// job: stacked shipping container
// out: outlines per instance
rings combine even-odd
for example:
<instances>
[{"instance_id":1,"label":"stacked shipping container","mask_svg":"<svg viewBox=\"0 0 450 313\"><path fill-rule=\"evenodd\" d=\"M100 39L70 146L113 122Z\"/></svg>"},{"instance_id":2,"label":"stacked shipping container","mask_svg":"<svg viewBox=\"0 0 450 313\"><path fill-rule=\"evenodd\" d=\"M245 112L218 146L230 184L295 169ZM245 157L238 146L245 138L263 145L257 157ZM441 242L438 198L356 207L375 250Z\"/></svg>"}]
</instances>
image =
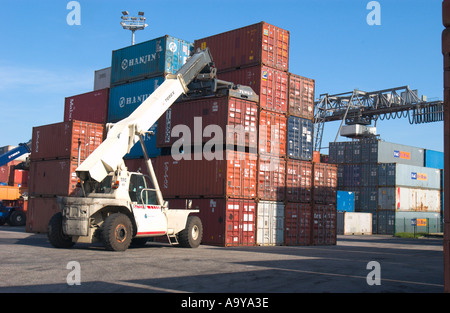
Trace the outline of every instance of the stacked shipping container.
<instances>
[{"instance_id":1,"label":"stacked shipping container","mask_svg":"<svg viewBox=\"0 0 450 313\"><path fill-rule=\"evenodd\" d=\"M75 171L79 163L85 159L100 145L104 138L104 125L90 122L71 120L73 121L57 123L33 128L30 162L29 201L27 216L27 231L34 232L46 232L49 219L59 210L56 201L56 196L73 196L80 195L80 191L77 185L77 178Z\"/></svg>"},{"instance_id":2,"label":"stacked shipping container","mask_svg":"<svg viewBox=\"0 0 450 313\"><path fill-rule=\"evenodd\" d=\"M440 200L441 178L439 169L427 168L425 149L380 141L372 139L358 141L330 143L330 162L338 164L338 185L341 190L353 191L355 195L355 211L372 213L373 219L373 232L380 234L393 234L397 232L412 232L411 217L429 220L427 231L437 232L441 230L438 216L440 212ZM429 162L434 165L440 161L433 160L433 156L430 152Z\"/></svg>"}]
</instances>

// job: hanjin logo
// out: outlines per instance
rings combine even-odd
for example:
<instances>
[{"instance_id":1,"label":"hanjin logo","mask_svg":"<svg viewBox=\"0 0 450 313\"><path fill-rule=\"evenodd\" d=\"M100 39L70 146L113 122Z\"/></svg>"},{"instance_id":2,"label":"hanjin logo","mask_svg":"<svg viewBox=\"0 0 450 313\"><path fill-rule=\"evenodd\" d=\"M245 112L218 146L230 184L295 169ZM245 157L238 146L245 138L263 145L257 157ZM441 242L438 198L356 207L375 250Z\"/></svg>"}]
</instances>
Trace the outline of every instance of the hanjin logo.
<instances>
[{"instance_id":1,"label":"hanjin logo","mask_svg":"<svg viewBox=\"0 0 450 313\"><path fill-rule=\"evenodd\" d=\"M121 68L124 70L126 70L128 66L128 61L129 60L125 59L122 61Z\"/></svg>"}]
</instances>

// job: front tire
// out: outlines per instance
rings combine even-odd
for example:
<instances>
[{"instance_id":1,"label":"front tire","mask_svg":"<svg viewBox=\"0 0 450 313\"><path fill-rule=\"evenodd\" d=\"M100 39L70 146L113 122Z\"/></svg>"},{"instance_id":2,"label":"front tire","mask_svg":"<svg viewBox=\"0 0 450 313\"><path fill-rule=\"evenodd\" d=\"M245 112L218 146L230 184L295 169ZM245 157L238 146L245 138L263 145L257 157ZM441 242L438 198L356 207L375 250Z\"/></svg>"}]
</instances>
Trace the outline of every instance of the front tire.
<instances>
[{"instance_id":1,"label":"front tire","mask_svg":"<svg viewBox=\"0 0 450 313\"><path fill-rule=\"evenodd\" d=\"M11 226L21 226L25 225L26 217L25 213L21 211L13 211L10 216L9 221L9 222Z\"/></svg>"},{"instance_id":2,"label":"front tire","mask_svg":"<svg viewBox=\"0 0 450 313\"><path fill-rule=\"evenodd\" d=\"M107 250L116 251L123 251L127 250L130 245L132 238L133 233L132 224L129 218L125 215L121 213L114 213L107 217L104 223L102 233L102 238L104 246Z\"/></svg>"},{"instance_id":3,"label":"front tire","mask_svg":"<svg viewBox=\"0 0 450 313\"><path fill-rule=\"evenodd\" d=\"M181 247L192 248L196 248L200 245L202 238L203 233L203 229L201 221L198 216L189 216L186 223L186 228L178 234L178 240Z\"/></svg>"},{"instance_id":4,"label":"front tire","mask_svg":"<svg viewBox=\"0 0 450 313\"><path fill-rule=\"evenodd\" d=\"M48 231L47 236L49 241L54 247L59 248L69 248L76 244L72 241L71 237L64 234L62 226L62 213L58 211L50 220L48 226Z\"/></svg>"}]
</instances>

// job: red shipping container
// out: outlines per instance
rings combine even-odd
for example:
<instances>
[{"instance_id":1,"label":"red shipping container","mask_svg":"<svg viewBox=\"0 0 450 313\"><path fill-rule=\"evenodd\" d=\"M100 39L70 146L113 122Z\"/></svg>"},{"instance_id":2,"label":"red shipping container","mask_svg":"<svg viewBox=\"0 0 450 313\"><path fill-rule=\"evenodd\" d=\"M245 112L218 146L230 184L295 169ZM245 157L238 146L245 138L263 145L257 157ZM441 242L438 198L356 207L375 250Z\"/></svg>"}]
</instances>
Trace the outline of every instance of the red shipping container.
<instances>
[{"instance_id":1,"label":"red shipping container","mask_svg":"<svg viewBox=\"0 0 450 313\"><path fill-rule=\"evenodd\" d=\"M268 155L281 156L285 156L286 154L287 119L284 115L269 111L261 110L259 118L259 153Z\"/></svg>"},{"instance_id":2,"label":"red shipping container","mask_svg":"<svg viewBox=\"0 0 450 313\"><path fill-rule=\"evenodd\" d=\"M193 214L200 217L203 227L203 235L202 244L208 245L229 246L253 246L255 243L255 224L256 204L254 200L244 199L225 199L192 199L192 209L200 209L199 213ZM185 209L186 199L173 199L169 201L169 208L174 209Z\"/></svg>"},{"instance_id":3,"label":"red shipping container","mask_svg":"<svg viewBox=\"0 0 450 313\"><path fill-rule=\"evenodd\" d=\"M292 202L305 202L310 203L312 199L312 173L313 167L311 162L307 161L303 161L291 159L288 159L286 163L287 163L286 172L286 200Z\"/></svg>"},{"instance_id":4,"label":"red shipping container","mask_svg":"<svg viewBox=\"0 0 450 313\"><path fill-rule=\"evenodd\" d=\"M256 154L226 150L224 154L223 160L214 159L210 161L206 160L204 155L200 153L193 153L190 160L181 159L180 161L176 161L171 155L167 156L161 156L157 158L156 172L161 191L164 198L201 197L220 197L247 198L251 199L256 197L256 184L257 158Z\"/></svg>"},{"instance_id":5,"label":"red shipping container","mask_svg":"<svg viewBox=\"0 0 450 313\"><path fill-rule=\"evenodd\" d=\"M65 122L75 120L102 124L106 124L108 115L109 95L109 88L107 88L65 98L64 117L63 121Z\"/></svg>"},{"instance_id":6,"label":"red shipping container","mask_svg":"<svg viewBox=\"0 0 450 313\"><path fill-rule=\"evenodd\" d=\"M27 187L28 185L29 172L28 170L18 169L14 169L14 166L11 166L11 171L9 181L9 185L12 186Z\"/></svg>"},{"instance_id":7,"label":"red shipping container","mask_svg":"<svg viewBox=\"0 0 450 313\"><path fill-rule=\"evenodd\" d=\"M312 209L311 204L307 203L295 203L287 202L285 208L285 226L284 237L285 245L300 246L311 245L311 241L312 221Z\"/></svg>"},{"instance_id":8,"label":"red shipping container","mask_svg":"<svg viewBox=\"0 0 450 313\"><path fill-rule=\"evenodd\" d=\"M335 204L337 203L337 165L333 164L323 163L313 163L313 199L314 203Z\"/></svg>"},{"instance_id":9,"label":"red shipping container","mask_svg":"<svg viewBox=\"0 0 450 313\"><path fill-rule=\"evenodd\" d=\"M213 59L218 70L235 69L241 67L246 67L254 65L266 65L284 71L288 71L289 63L289 43L290 35L289 31L277 27L264 22L240 28L201 39L195 40L194 44L194 48L204 49L208 47L212 53Z\"/></svg>"},{"instance_id":10,"label":"red shipping container","mask_svg":"<svg viewBox=\"0 0 450 313\"><path fill-rule=\"evenodd\" d=\"M198 131L201 137L201 143L218 144L222 144L229 143L233 145L254 148L256 153L257 143L258 107L257 103L233 97L214 97L175 103L159 120L157 134L157 147L171 147L174 142L180 140L180 138L171 136L172 129L177 125L186 125L189 129L191 133L188 139L191 141L190 145L196 144L195 139ZM203 132L208 125L217 125L221 128L223 136L219 136L216 132L212 137L203 136ZM199 132L194 124L194 117L200 117L201 125ZM239 132L231 132L238 126L242 126L244 132L243 136L238 136ZM227 125L231 126L231 131L228 137Z\"/></svg>"},{"instance_id":11,"label":"red shipping container","mask_svg":"<svg viewBox=\"0 0 450 313\"><path fill-rule=\"evenodd\" d=\"M81 190L77 186L78 179L75 171L78 166L77 160L73 159L64 159L62 160L32 161L30 165L30 177L28 189L31 196L38 196L42 195L49 196L81 196Z\"/></svg>"},{"instance_id":12,"label":"red shipping container","mask_svg":"<svg viewBox=\"0 0 450 313\"><path fill-rule=\"evenodd\" d=\"M11 174L11 169L16 165L20 163L19 161L12 161L2 166L0 166L0 183L7 184L9 183Z\"/></svg>"},{"instance_id":13,"label":"red shipping container","mask_svg":"<svg viewBox=\"0 0 450 313\"><path fill-rule=\"evenodd\" d=\"M266 66L255 66L252 67L218 73L218 77L223 80L251 87L255 93L259 95L260 108L262 109L285 114L287 113L288 91L288 73Z\"/></svg>"},{"instance_id":14,"label":"red shipping container","mask_svg":"<svg viewBox=\"0 0 450 313\"><path fill-rule=\"evenodd\" d=\"M314 204L313 208L312 243L314 245L336 245L336 239L337 209L336 205L322 204Z\"/></svg>"},{"instance_id":15,"label":"red shipping container","mask_svg":"<svg viewBox=\"0 0 450 313\"><path fill-rule=\"evenodd\" d=\"M258 199L264 200L283 201L285 198L286 168L286 160L283 158L275 157L271 156L261 155L258 160Z\"/></svg>"},{"instance_id":16,"label":"red shipping container","mask_svg":"<svg viewBox=\"0 0 450 313\"><path fill-rule=\"evenodd\" d=\"M59 159L72 158L78 158L79 145L81 148L81 160L86 159L102 142L104 138L104 125L100 124L80 121L71 121L35 127L33 127L31 153L31 160Z\"/></svg>"},{"instance_id":17,"label":"red shipping container","mask_svg":"<svg viewBox=\"0 0 450 313\"><path fill-rule=\"evenodd\" d=\"M48 224L52 216L61 211L57 203L57 197L44 198L36 197L38 198L31 197L28 201L27 213L26 222L26 232L33 233L47 233L48 229Z\"/></svg>"},{"instance_id":18,"label":"red shipping container","mask_svg":"<svg viewBox=\"0 0 450 313\"><path fill-rule=\"evenodd\" d=\"M299 117L312 120L314 117L314 107L315 85L315 81L311 79L290 73L289 74L289 80L288 103L288 114Z\"/></svg>"}]
</instances>

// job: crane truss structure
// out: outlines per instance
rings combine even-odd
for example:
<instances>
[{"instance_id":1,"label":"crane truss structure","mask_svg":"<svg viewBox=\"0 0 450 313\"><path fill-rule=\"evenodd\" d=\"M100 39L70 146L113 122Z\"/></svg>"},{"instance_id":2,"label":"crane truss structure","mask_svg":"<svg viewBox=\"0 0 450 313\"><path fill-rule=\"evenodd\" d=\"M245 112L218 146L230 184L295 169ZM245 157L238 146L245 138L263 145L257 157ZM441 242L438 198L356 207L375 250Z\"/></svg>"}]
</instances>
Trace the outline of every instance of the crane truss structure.
<instances>
[{"instance_id":1,"label":"crane truss structure","mask_svg":"<svg viewBox=\"0 0 450 313\"><path fill-rule=\"evenodd\" d=\"M341 121L338 133L335 140L336 141L343 124L350 125L371 125L372 121L400 118L408 118L411 124L418 124L443 121L443 100L432 101L428 102L425 96L419 97L416 90L411 90L408 85L400 87L370 92L361 91L356 89L350 92L331 95L327 94L321 94L319 99L315 104L314 129L314 150L319 152L321 148L324 126L325 122L336 121Z\"/></svg>"}]
</instances>

